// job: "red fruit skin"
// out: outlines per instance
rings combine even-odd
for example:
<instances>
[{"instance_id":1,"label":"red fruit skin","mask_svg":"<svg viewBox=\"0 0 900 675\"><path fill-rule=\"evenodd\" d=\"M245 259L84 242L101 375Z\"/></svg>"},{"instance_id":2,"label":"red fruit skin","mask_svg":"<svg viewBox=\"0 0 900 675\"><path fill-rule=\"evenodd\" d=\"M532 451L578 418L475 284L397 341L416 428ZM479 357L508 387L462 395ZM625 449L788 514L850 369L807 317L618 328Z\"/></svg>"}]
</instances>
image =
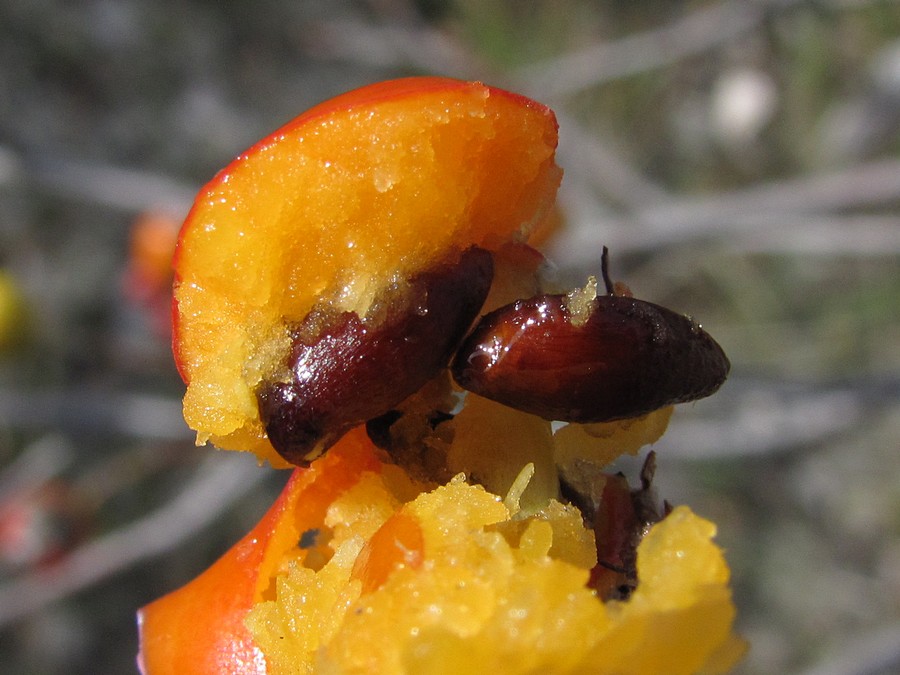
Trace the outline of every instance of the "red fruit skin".
<instances>
[{"instance_id":1,"label":"red fruit skin","mask_svg":"<svg viewBox=\"0 0 900 675\"><path fill-rule=\"evenodd\" d=\"M381 466L376 450L361 429L345 436L328 455L308 469L295 469L278 498L254 528L209 568L186 585L138 610L139 642L138 667L146 675L261 675L267 672L265 659L243 622L248 612L264 598L285 556L295 551L302 533L323 526L328 506L340 495L356 484L364 472L379 472Z\"/></svg>"},{"instance_id":2,"label":"red fruit skin","mask_svg":"<svg viewBox=\"0 0 900 675\"><path fill-rule=\"evenodd\" d=\"M276 535L279 520L285 516L292 502L291 495L299 488L304 478L296 471L282 494L255 528L201 575L185 586L140 609L138 613L140 648L138 659L139 671L145 675L175 675L181 671L203 675L226 673L236 675L263 675L266 671L266 660L242 622L256 601L259 574L271 542Z\"/></svg>"}]
</instances>

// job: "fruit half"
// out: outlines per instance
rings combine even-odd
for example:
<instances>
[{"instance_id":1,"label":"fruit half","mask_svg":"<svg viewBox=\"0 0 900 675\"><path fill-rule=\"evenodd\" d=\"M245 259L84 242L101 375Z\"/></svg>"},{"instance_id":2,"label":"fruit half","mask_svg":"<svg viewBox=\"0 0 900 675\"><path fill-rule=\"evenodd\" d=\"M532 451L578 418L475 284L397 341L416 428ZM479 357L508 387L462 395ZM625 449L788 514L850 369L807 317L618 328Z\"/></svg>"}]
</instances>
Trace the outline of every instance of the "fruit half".
<instances>
[{"instance_id":1,"label":"fruit half","mask_svg":"<svg viewBox=\"0 0 900 675\"><path fill-rule=\"evenodd\" d=\"M260 383L277 374L291 348L290 329L313 311L354 312L364 318L380 295L473 245L492 251L512 240L524 240L548 216L562 174L553 161L558 129L551 110L526 98L477 83L430 77L405 79L364 87L314 107L237 157L201 191L181 230L175 260L174 349L179 372L187 385L184 415L200 443L211 441L223 449L250 450L278 467L285 464L270 445L259 416L256 393Z\"/></svg>"}]
</instances>

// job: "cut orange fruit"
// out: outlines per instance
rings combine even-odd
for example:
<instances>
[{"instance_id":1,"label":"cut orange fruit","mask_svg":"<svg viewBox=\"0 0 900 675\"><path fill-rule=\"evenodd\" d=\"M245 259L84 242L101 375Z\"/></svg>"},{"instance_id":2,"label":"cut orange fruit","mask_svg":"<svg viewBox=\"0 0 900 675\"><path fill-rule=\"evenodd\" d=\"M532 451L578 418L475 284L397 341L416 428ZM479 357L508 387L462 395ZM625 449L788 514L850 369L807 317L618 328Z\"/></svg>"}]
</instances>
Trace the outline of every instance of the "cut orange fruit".
<instances>
[{"instance_id":1,"label":"cut orange fruit","mask_svg":"<svg viewBox=\"0 0 900 675\"><path fill-rule=\"evenodd\" d=\"M202 443L208 440L225 449L251 450L279 467L285 464L272 449L259 418L254 390L282 366L290 347L289 326L302 320L313 308L364 315L380 293L473 245L493 251L509 240L524 240L550 211L562 172L555 166L556 120L548 108L515 94L476 83L437 78L412 78L365 87L314 107L240 155L202 190L182 229L175 258L175 356L181 374L188 386L184 403L185 418Z\"/></svg>"}]
</instances>

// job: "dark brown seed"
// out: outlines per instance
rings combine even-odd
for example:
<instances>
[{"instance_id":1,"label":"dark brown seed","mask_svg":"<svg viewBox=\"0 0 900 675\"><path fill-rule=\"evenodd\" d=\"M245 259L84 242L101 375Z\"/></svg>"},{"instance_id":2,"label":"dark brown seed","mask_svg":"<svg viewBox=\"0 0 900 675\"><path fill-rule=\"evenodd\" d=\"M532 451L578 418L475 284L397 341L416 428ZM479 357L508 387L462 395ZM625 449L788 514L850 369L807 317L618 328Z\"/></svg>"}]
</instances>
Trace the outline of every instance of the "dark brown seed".
<instances>
[{"instance_id":1,"label":"dark brown seed","mask_svg":"<svg viewBox=\"0 0 900 675\"><path fill-rule=\"evenodd\" d=\"M286 460L299 466L308 464L350 429L388 411L419 389L447 364L452 354L481 308L491 284L493 267L490 252L471 247L454 263L441 264L409 281L401 297L387 298L380 304L384 307L377 319L363 320L354 313L345 312L329 319L313 313L293 329L294 343L286 364L291 376L285 381L266 381L257 390L259 411L272 445Z\"/></svg>"},{"instance_id":2,"label":"dark brown seed","mask_svg":"<svg viewBox=\"0 0 900 675\"><path fill-rule=\"evenodd\" d=\"M591 571L588 586L594 589L602 599L627 599L639 582L636 563L638 546L652 525L662 520L668 514L660 509L652 482L656 464L655 453L651 451L646 458L640 474L641 488L631 489L623 474L607 475L604 482L600 499L595 512L587 517L594 527L598 563Z\"/></svg>"},{"instance_id":3,"label":"dark brown seed","mask_svg":"<svg viewBox=\"0 0 900 675\"><path fill-rule=\"evenodd\" d=\"M486 315L461 346L452 365L453 376L462 387L503 404L553 420L589 423L636 417L668 405L706 397L718 389L726 378L731 366L720 346L691 319L652 303L622 296L606 295L595 298L585 320L573 323L565 295L543 295L510 304Z\"/></svg>"},{"instance_id":4,"label":"dark brown seed","mask_svg":"<svg viewBox=\"0 0 900 675\"><path fill-rule=\"evenodd\" d=\"M391 432L391 428L402 416L402 412L398 410L390 410L379 416L366 420L366 429L367 435L374 445L385 450L389 450L392 444Z\"/></svg>"}]
</instances>

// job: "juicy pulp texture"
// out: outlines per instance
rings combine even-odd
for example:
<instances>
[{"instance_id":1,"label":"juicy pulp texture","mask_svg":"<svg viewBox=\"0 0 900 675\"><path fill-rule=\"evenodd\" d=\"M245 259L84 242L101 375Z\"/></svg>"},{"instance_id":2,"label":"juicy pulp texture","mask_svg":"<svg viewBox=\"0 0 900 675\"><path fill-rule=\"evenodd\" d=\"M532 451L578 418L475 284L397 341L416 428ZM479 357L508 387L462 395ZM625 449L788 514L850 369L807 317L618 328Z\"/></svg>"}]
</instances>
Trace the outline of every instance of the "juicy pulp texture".
<instances>
[{"instance_id":1,"label":"juicy pulp texture","mask_svg":"<svg viewBox=\"0 0 900 675\"><path fill-rule=\"evenodd\" d=\"M254 528L208 569L188 584L142 608L138 614L140 641L139 665L141 672L157 675L219 675L226 673L257 675L266 672L266 660L244 623L246 615L257 603L274 596L275 579L291 557L302 553L297 548L302 534L321 526L332 502L367 474L382 469L363 433L355 432L346 437L340 450L321 459L314 469L294 472L280 496Z\"/></svg>"},{"instance_id":2,"label":"juicy pulp texture","mask_svg":"<svg viewBox=\"0 0 900 675\"><path fill-rule=\"evenodd\" d=\"M250 450L282 467L259 421L254 391L260 382L277 371L290 350L289 324L301 321L315 307L355 312L364 318L378 293L453 253L475 245L491 250L516 237L525 238L551 207L561 175L553 160L557 125L550 110L521 97L475 83L424 77L377 85L318 106L241 155L202 190L184 225L175 259L175 353L181 374L188 385L184 403L185 418L202 442L208 440L225 449Z\"/></svg>"},{"instance_id":3,"label":"juicy pulp texture","mask_svg":"<svg viewBox=\"0 0 900 675\"><path fill-rule=\"evenodd\" d=\"M742 653L743 643L731 633L734 611L723 553L712 541L716 527L680 506L651 529L637 550L639 584L629 600L601 602L586 584L597 555L594 534L577 508L552 501L531 516L513 512L499 496L457 477L438 487L411 481L399 468L385 463L359 428L351 432L308 469L296 471L280 499L252 533L198 579L142 610L140 661L146 674L225 672L234 674L318 672L341 673L556 673L569 672L661 674L725 671Z\"/></svg>"}]
</instances>

